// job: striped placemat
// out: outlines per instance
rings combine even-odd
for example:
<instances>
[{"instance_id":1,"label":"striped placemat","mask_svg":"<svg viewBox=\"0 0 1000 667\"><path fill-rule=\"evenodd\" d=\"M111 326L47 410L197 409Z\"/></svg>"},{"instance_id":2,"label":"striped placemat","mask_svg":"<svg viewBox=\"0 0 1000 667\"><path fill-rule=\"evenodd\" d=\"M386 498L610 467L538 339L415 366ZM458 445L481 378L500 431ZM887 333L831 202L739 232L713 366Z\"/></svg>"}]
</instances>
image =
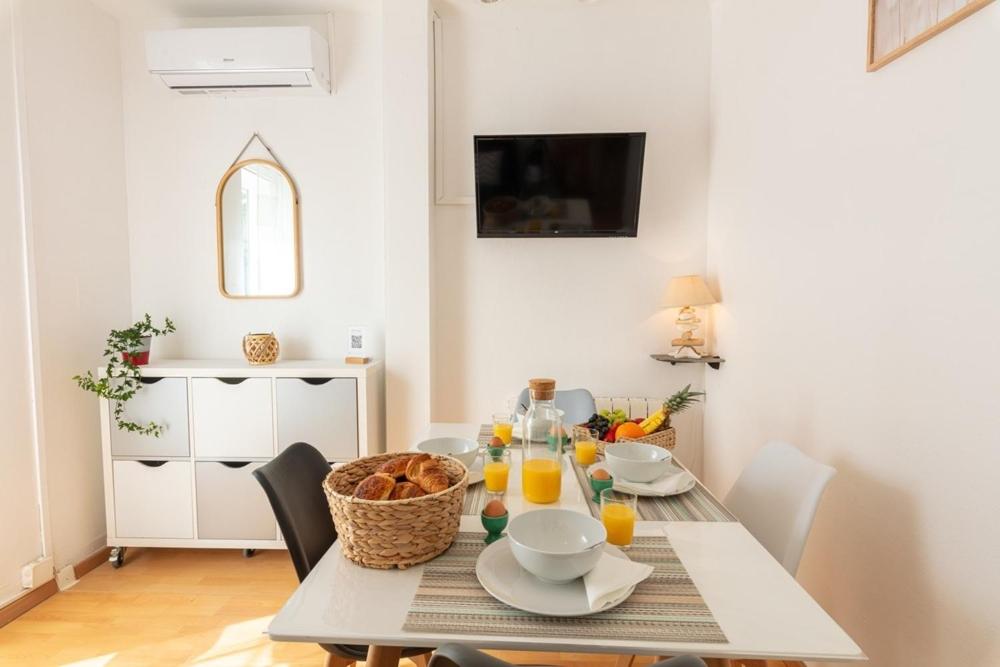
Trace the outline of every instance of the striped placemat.
<instances>
[{"instance_id":1,"label":"striped placemat","mask_svg":"<svg viewBox=\"0 0 1000 667\"><path fill-rule=\"evenodd\" d=\"M485 483L478 483L467 487L464 501L462 515L479 515L490 500L490 495L486 489Z\"/></svg>"},{"instance_id":2,"label":"striped placemat","mask_svg":"<svg viewBox=\"0 0 1000 667\"><path fill-rule=\"evenodd\" d=\"M664 497L652 497L638 496L637 509L640 520L653 521L685 521L726 522L737 521L736 517L727 510L698 480L692 490L682 494ZM575 458L571 457L572 464L578 480L585 492L592 515L599 518L600 510L599 505L593 501L593 495L585 469L575 462ZM672 462L679 467L684 468L676 458Z\"/></svg>"},{"instance_id":3,"label":"striped placemat","mask_svg":"<svg viewBox=\"0 0 1000 667\"><path fill-rule=\"evenodd\" d=\"M479 434L477 439L480 445L484 447L489 446L490 443L493 436L493 428L492 424L482 424L480 428ZM522 443L520 437L513 436L509 446L514 447L520 447Z\"/></svg>"},{"instance_id":4,"label":"striped placemat","mask_svg":"<svg viewBox=\"0 0 1000 667\"><path fill-rule=\"evenodd\" d=\"M569 618L544 616L517 610L496 600L481 587L475 573L476 560L484 548L483 533L460 533L449 550L425 565L421 581L403 626L405 631L435 634L522 636L526 637L599 638L646 641L724 643L727 639L665 536L637 537L628 552L629 559L654 565L654 573L638 586L632 596L616 608L590 616Z\"/></svg>"}]
</instances>

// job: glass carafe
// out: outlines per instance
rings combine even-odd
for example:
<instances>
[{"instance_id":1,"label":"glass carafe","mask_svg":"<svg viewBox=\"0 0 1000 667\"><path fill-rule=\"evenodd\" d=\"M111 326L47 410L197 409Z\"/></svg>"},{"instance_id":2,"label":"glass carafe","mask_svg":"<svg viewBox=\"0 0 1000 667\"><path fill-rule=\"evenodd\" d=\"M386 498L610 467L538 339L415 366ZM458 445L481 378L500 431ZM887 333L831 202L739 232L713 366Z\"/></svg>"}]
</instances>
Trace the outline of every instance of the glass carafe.
<instances>
[{"instance_id":1,"label":"glass carafe","mask_svg":"<svg viewBox=\"0 0 1000 667\"><path fill-rule=\"evenodd\" d=\"M561 420L554 403L555 393L555 379L531 379L529 383L530 403L522 424L522 493L526 500L533 503L546 504L558 501L561 491L563 436Z\"/></svg>"}]
</instances>

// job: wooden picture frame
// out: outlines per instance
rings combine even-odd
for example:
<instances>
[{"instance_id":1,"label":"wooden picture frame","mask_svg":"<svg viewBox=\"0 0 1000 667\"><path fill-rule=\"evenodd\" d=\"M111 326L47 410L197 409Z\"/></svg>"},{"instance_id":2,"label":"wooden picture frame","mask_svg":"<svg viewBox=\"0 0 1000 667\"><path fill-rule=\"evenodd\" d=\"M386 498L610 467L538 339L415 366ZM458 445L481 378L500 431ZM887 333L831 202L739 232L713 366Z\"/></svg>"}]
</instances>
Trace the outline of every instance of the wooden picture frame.
<instances>
[{"instance_id":1,"label":"wooden picture frame","mask_svg":"<svg viewBox=\"0 0 1000 667\"><path fill-rule=\"evenodd\" d=\"M872 72L877 70L992 3L995 0L869 0L867 71ZM880 30L881 25L892 26L885 30Z\"/></svg>"}]
</instances>

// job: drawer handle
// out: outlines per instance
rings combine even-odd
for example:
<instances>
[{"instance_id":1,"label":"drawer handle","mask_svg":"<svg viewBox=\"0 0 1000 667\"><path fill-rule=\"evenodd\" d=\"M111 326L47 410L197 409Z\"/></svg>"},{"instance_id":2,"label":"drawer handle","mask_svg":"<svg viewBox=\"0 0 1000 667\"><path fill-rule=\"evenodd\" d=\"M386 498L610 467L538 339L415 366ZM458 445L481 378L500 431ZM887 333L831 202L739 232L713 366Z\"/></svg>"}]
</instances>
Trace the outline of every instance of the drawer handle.
<instances>
[{"instance_id":1,"label":"drawer handle","mask_svg":"<svg viewBox=\"0 0 1000 667\"><path fill-rule=\"evenodd\" d=\"M217 462L224 466L228 468L237 469L245 467L251 463L249 461L241 462L237 462L221 461Z\"/></svg>"},{"instance_id":2,"label":"drawer handle","mask_svg":"<svg viewBox=\"0 0 1000 667\"><path fill-rule=\"evenodd\" d=\"M139 381L143 384L154 384L165 378L161 377L141 377Z\"/></svg>"},{"instance_id":3,"label":"drawer handle","mask_svg":"<svg viewBox=\"0 0 1000 667\"><path fill-rule=\"evenodd\" d=\"M154 460L152 461L142 460L137 462L148 467L154 467L152 468L160 467L167 463L167 460Z\"/></svg>"},{"instance_id":4,"label":"drawer handle","mask_svg":"<svg viewBox=\"0 0 1000 667\"><path fill-rule=\"evenodd\" d=\"M249 378L243 377L218 377L217 380L224 383L228 385L236 385L240 384Z\"/></svg>"},{"instance_id":5,"label":"drawer handle","mask_svg":"<svg viewBox=\"0 0 1000 667\"><path fill-rule=\"evenodd\" d=\"M318 386L323 385L331 381L334 378L298 378L309 385Z\"/></svg>"}]
</instances>

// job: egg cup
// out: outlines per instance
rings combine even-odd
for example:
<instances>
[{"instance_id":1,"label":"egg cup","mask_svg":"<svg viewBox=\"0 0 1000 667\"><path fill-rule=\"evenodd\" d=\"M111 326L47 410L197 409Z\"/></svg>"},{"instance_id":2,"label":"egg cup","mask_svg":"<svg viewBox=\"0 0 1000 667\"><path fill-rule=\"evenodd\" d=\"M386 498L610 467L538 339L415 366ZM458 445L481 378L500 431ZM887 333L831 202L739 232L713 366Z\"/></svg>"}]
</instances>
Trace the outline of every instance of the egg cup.
<instances>
[{"instance_id":1,"label":"egg cup","mask_svg":"<svg viewBox=\"0 0 1000 667\"><path fill-rule=\"evenodd\" d=\"M588 477L591 488L594 492L592 501L599 504L601 499L601 493L603 490L613 488L613 476L606 480L595 479L591 476Z\"/></svg>"},{"instance_id":2,"label":"egg cup","mask_svg":"<svg viewBox=\"0 0 1000 667\"><path fill-rule=\"evenodd\" d=\"M487 531L487 535L485 539L486 544L490 544L498 540L502 537L503 531L507 527L509 518L509 512L505 512L503 515L494 517L481 513L481 518L482 524Z\"/></svg>"}]
</instances>

